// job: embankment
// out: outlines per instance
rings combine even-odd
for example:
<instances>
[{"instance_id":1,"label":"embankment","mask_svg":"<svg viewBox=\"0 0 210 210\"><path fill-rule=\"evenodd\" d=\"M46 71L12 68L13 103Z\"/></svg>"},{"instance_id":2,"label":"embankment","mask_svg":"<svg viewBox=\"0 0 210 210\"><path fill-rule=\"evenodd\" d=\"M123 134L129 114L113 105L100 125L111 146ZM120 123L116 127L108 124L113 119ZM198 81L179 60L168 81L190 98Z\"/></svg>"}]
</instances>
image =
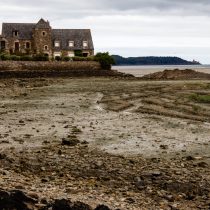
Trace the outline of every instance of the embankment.
<instances>
[{"instance_id":1,"label":"embankment","mask_svg":"<svg viewBox=\"0 0 210 210\"><path fill-rule=\"evenodd\" d=\"M109 70L103 70L98 62L87 61L77 62L76 61L72 62L50 62L52 61L46 62L24 61L0 61L0 78L24 78L47 77L85 77L102 76L125 77L131 77L133 76L129 75L115 71Z\"/></svg>"},{"instance_id":2,"label":"embankment","mask_svg":"<svg viewBox=\"0 0 210 210\"><path fill-rule=\"evenodd\" d=\"M210 78L210 74L205 73L196 71L195 70L187 69L183 70L175 69L173 70L165 70L161 72L157 72L143 76L141 79L146 80L209 80Z\"/></svg>"}]
</instances>

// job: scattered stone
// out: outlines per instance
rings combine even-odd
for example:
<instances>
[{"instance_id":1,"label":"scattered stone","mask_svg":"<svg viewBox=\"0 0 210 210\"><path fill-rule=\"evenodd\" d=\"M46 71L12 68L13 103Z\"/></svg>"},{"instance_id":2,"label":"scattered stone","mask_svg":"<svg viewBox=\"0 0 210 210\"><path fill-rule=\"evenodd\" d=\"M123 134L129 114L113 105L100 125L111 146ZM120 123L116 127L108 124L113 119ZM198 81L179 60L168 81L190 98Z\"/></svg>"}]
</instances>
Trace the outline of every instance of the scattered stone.
<instances>
[{"instance_id":1,"label":"scattered stone","mask_svg":"<svg viewBox=\"0 0 210 210\"><path fill-rule=\"evenodd\" d=\"M20 125L21 124L24 124L24 121L23 120L19 120Z\"/></svg>"},{"instance_id":2,"label":"scattered stone","mask_svg":"<svg viewBox=\"0 0 210 210\"><path fill-rule=\"evenodd\" d=\"M205 162L200 162L196 165L199 167L203 168L207 168L208 166L209 165Z\"/></svg>"},{"instance_id":3,"label":"scattered stone","mask_svg":"<svg viewBox=\"0 0 210 210\"><path fill-rule=\"evenodd\" d=\"M195 160L195 158L191 156L187 156L186 159L187 161L191 161Z\"/></svg>"},{"instance_id":4,"label":"scattered stone","mask_svg":"<svg viewBox=\"0 0 210 210\"><path fill-rule=\"evenodd\" d=\"M34 209L41 210L88 210L92 210L92 208L88 205L84 203L78 201L76 202L72 202L66 199L56 200L54 202L50 203L45 203L40 204L38 201L38 195L33 193L29 193L29 195L24 194L22 191L18 190L14 190L9 192L1 190L0 191L0 209L13 210L15 209L20 210L36 210ZM111 209L104 205L100 205L95 208L95 210L109 210Z\"/></svg>"},{"instance_id":5,"label":"scattered stone","mask_svg":"<svg viewBox=\"0 0 210 210\"><path fill-rule=\"evenodd\" d=\"M75 146L81 142L77 139L75 138L70 138L66 139L68 138L63 138L62 141L62 145L69 146Z\"/></svg>"},{"instance_id":6,"label":"scattered stone","mask_svg":"<svg viewBox=\"0 0 210 210\"><path fill-rule=\"evenodd\" d=\"M167 150L168 149L168 145L160 145L160 148L164 150Z\"/></svg>"}]
</instances>

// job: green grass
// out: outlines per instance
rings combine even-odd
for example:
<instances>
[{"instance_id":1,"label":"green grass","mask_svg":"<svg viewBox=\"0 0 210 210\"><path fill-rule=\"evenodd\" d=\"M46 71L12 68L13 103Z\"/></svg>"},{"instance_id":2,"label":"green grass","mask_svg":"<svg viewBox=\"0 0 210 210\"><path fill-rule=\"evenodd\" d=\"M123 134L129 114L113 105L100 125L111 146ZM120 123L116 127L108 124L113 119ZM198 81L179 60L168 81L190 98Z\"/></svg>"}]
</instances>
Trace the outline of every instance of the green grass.
<instances>
[{"instance_id":1,"label":"green grass","mask_svg":"<svg viewBox=\"0 0 210 210\"><path fill-rule=\"evenodd\" d=\"M198 103L210 103L210 95L203 95L195 94L191 94L189 97L189 99Z\"/></svg>"}]
</instances>

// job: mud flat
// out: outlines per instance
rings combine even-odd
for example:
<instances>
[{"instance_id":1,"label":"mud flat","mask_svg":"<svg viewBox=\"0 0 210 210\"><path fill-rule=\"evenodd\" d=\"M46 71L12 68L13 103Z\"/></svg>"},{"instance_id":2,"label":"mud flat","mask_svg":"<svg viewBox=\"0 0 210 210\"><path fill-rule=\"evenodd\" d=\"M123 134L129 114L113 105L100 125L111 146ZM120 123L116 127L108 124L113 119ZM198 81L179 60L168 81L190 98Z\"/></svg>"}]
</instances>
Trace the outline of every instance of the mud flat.
<instances>
[{"instance_id":1,"label":"mud flat","mask_svg":"<svg viewBox=\"0 0 210 210\"><path fill-rule=\"evenodd\" d=\"M33 209L42 209L57 199L67 199L73 202L81 201L94 208L99 204L107 205L112 209L184 209L210 209L210 107L210 81L148 81L100 78L45 78L43 79L0 79L0 188L5 191L17 189L36 200L37 204Z\"/></svg>"}]
</instances>

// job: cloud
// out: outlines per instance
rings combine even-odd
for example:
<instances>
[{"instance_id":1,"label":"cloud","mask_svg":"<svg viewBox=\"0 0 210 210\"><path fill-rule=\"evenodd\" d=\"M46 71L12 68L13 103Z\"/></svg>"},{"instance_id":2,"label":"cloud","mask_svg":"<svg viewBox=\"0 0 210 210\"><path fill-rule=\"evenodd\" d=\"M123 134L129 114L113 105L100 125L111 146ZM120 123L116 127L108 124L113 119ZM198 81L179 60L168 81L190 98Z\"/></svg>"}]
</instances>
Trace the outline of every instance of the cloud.
<instances>
[{"instance_id":1,"label":"cloud","mask_svg":"<svg viewBox=\"0 0 210 210\"><path fill-rule=\"evenodd\" d=\"M199 56L199 60L207 51L206 48L210 49L210 0L118 0L51 0L38 0L34 1L22 0L0 0L0 7L1 21L6 22L36 22L42 17L49 20L53 28L91 28L92 30L96 50L101 50L109 48L109 51L114 52L118 49L118 54L127 55L138 54L158 54L158 48L160 54L176 55L185 55L193 59ZM207 62L210 63L210 57L207 61L207 56L203 56Z\"/></svg>"},{"instance_id":2,"label":"cloud","mask_svg":"<svg viewBox=\"0 0 210 210\"><path fill-rule=\"evenodd\" d=\"M38 0L34 1L22 0L1 0L0 4L1 8L0 11L4 11L4 7L11 8L11 12L15 10L17 12L22 11L22 9L28 9L28 11L33 10L31 11L37 10L38 14L44 12L49 15L58 15L64 17L78 17L76 18L92 15L97 15L117 14L121 13L126 14L126 13L133 14L148 14L152 15L161 14L170 14L174 15L177 14L185 16L188 15L209 15L210 5L210 0L184 0L179 0L174 1L170 0L119 0L80 0L77 1L73 0Z\"/></svg>"}]
</instances>

